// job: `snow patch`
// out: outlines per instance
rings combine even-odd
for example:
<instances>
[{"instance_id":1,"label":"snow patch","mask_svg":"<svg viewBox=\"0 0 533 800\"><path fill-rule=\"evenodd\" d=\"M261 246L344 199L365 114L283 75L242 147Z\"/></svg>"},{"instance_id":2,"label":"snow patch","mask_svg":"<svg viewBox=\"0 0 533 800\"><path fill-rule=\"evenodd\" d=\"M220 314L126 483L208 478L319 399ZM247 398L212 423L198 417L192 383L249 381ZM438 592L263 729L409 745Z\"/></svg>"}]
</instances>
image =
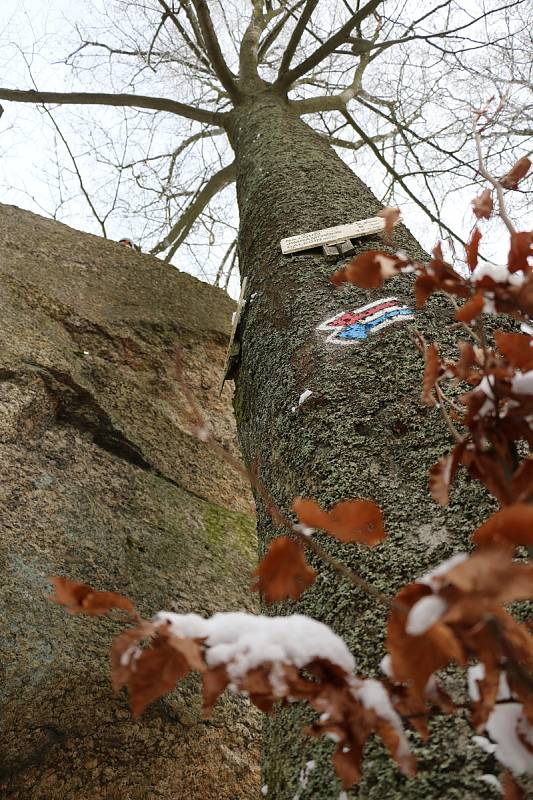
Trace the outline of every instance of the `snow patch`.
<instances>
[{"instance_id":1,"label":"snow patch","mask_svg":"<svg viewBox=\"0 0 533 800\"><path fill-rule=\"evenodd\" d=\"M413 605L409 612L406 624L406 631L409 635L416 636L420 635L427 631L443 615L447 608L447 604L442 598L437 595L430 595L422 598Z\"/></svg>"},{"instance_id":2,"label":"snow patch","mask_svg":"<svg viewBox=\"0 0 533 800\"><path fill-rule=\"evenodd\" d=\"M500 782L496 776L492 774L484 774L480 776L479 780L490 786L494 788L498 791L503 794L503 790Z\"/></svg>"},{"instance_id":3,"label":"snow patch","mask_svg":"<svg viewBox=\"0 0 533 800\"><path fill-rule=\"evenodd\" d=\"M489 262L483 262L478 264L471 277L474 282L476 282L487 276L491 278L498 283L508 283L517 286L521 285L524 281L524 275L520 272L510 273L508 269L507 265L496 265Z\"/></svg>"},{"instance_id":4,"label":"snow patch","mask_svg":"<svg viewBox=\"0 0 533 800\"><path fill-rule=\"evenodd\" d=\"M325 659L337 665L350 675L355 669L355 661L343 640L324 624L303 615L294 615L283 617L267 617L240 612L218 613L207 619L195 614L182 615L171 612L159 612L154 619L155 624L167 625L171 634L180 637L204 639L206 664L211 667L224 663L229 664L228 673L230 678L236 682L250 670L268 662L288 663L301 668L315 659Z\"/></svg>"},{"instance_id":5,"label":"snow patch","mask_svg":"<svg viewBox=\"0 0 533 800\"><path fill-rule=\"evenodd\" d=\"M519 703L508 703L496 706L490 715L486 725L486 730L490 737L496 744L497 748L495 752L496 758L516 775L533 772L533 754L524 745L518 736L517 729L519 727L522 738L528 740L533 737L533 731L523 715L523 706Z\"/></svg>"}]
</instances>

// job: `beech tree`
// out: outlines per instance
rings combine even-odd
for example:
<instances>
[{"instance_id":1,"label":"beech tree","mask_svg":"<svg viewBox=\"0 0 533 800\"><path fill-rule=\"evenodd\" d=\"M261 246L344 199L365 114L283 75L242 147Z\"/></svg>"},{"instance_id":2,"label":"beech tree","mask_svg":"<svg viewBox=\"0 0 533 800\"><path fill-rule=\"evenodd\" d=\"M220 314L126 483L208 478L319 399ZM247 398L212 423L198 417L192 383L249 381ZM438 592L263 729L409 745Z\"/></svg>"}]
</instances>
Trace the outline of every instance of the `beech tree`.
<instances>
[{"instance_id":1,"label":"beech tree","mask_svg":"<svg viewBox=\"0 0 533 800\"><path fill-rule=\"evenodd\" d=\"M444 354L454 352L458 331L453 304L438 296L414 314L409 274L396 270L384 293L382 281L331 283L332 266L327 256L315 248L284 255L279 244L286 237L376 216L383 206L362 179L336 153L340 130L333 126L333 140L306 123L310 116L328 126L331 114L358 135L347 147L367 144L385 169L395 172L380 147L391 131L367 134L353 109L362 106L388 118L396 136L421 135L396 117L396 105L367 91L364 77L385 53L421 40L457 58L470 27L492 16L493 8L457 25L451 15L457 4L447 1L405 21L400 3L393 13L382 0L339 4L325 21L318 0L287 3L255 2L249 7L236 58L230 60L231 43L220 34L221 7L203 0L184 0L174 7L160 0L161 12L142 57L148 69L154 58L194 69L204 79L193 102L127 93L0 89L3 100L43 104L108 105L172 114L204 126L189 135L201 138L224 131L234 155L195 194L152 252L173 254L216 192L235 178L239 212L238 251L240 276L247 279L241 318L236 334L231 368L235 383L235 411L244 460L281 509L288 513L296 496L313 497L323 509L353 497L373 500L383 511L388 537L378 549L348 548L342 542L324 538L323 547L386 597L447 558L469 548L470 535L495 507L483 488L460 473L447 506L438 507L428 493L427 472L447 448L450 434L436 407L420 405L419 386L422 362L413 341L412 323L428 342L438 341ZM494 770L492 757L476 748L463 713L437 717L432 721L430 741L412 745L418 760L418 777L414 782L401 775L378 744L373 743L366 758L363 779L349 796L365 798L490 798L495 790L479 777ZM281 800L296 797L335 798L340 792L330 761L330 743L311 741L300 734L308 713L299 703L273 714L265 727L264 782L269 796ZM363 675L379 675L388 607L378 605L374 594L336 580L321 566L320 576L299 599L298 610L327 624L346 641ZM380 310L394 308L394 324L342 340L330 323L342 313L356 314L374 305ZM278 530L264 495L256 494L259 541L263 552ZM425 260L424 252L401 224L394 233L394 253L399 247L412 259ZM353 241L355 253L383 245L378 236ZM157 46L163 31L171 30L176 43L174 52ZM443 11L449 15L444 29L431 30L430 17Z\"/></svg>"}]
</instances>

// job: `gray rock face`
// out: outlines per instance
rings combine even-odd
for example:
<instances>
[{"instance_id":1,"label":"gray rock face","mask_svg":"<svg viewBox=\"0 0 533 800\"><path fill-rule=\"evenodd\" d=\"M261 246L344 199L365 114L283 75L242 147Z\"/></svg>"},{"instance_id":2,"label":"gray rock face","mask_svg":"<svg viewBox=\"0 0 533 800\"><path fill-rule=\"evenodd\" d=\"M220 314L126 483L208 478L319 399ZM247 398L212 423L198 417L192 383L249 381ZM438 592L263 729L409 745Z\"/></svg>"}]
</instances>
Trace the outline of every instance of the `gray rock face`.
<instances>
[{"instance_id":1,"label":"gray rock face","mask_svg":"<svg viewBox=\"0 0 533 800\"><path fill-rule=\"evenodd\" d=\"M247 583L255 549L251 496L246 485L189 433L187 405L174 378L174 352L179 343L191 387L207 411L218 436L232 452L237 450L228 387L219 398L218 392L233 303L225 294L152 258L12 207L0 206L0 601L1 737L0 787L4 798L140 800L186 797L196 800L258 796L258 724L247 706L231 698L222 702L209 720L201 719L198 682L189 679L173 694L153 704L138 721L132 721L124 694L113 695L109 681L108 647L121 626L114 621L73 617L47 600L47 576L57 574L128 595L146 617L161 608L206 613L254 607Z\"/></svg>"}]
</instances>

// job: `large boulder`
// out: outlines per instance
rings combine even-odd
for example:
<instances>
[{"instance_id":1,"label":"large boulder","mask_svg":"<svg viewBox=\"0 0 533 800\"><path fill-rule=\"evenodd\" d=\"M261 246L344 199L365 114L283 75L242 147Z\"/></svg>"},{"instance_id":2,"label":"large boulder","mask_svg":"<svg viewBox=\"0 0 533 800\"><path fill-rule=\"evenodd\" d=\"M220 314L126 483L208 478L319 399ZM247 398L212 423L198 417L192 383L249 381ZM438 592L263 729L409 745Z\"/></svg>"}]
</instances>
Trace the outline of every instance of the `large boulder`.
<instances>
[{"instance_id":1,"label":"large boulder","mask_svg":"<svg viewBox=\"0 0 533 800\"><path fill-rule=\"evenodd\" d=\"M124 693L114 695L109 684L108 646L121 626L115 621L72 616L47 600L47 575L62 575L129 596L146 617L160 609L210 614L218 610L254 609L248 586L255 550L252 500L245 482L192 435L187 405L174 376L175 349L180 344L188 383L206 410L218 437L230 451L237 451L229 388L219 388L234 303L221 291L150 257L13 207L0 205L0 601L1 737L0 796L28 800L147 800L158 799L225 800L258 797L258 723L248 706L230 696L220 703L211 719L201 717L198 681L188 679L172 694L154 703L138 720L132 720Z\"/></svg>"}]
</instances>

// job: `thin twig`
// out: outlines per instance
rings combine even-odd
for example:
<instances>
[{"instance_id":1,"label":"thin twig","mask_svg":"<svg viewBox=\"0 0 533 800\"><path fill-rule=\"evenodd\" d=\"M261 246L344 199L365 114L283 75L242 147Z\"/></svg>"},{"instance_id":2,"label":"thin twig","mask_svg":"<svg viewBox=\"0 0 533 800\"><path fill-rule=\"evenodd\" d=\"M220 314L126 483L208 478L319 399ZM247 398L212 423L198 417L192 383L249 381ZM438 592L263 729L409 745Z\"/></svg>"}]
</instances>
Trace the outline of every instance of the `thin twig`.
<instances>
[{"instance_id":1,"label":"thin twig","mask_svg":"<svg viewBox=\"0 0 533 800\"><path fill-rule=\"evenodd\" d=\"M498 199L499 215L502 220L511 234L516 233L516 230L508 214L505 201L502 184L491 175L486 166L483 155L481 143L481 130L484 130L493 120L494 116L490 118L480 131L477 124L481 115L485 113L484 111L479 111L474 115L473 122L473 130L478 160L479 170L480 174L495 188ZM501 106L503 99L495 113L496 114Z\"/></svg>"}]
</instances>

